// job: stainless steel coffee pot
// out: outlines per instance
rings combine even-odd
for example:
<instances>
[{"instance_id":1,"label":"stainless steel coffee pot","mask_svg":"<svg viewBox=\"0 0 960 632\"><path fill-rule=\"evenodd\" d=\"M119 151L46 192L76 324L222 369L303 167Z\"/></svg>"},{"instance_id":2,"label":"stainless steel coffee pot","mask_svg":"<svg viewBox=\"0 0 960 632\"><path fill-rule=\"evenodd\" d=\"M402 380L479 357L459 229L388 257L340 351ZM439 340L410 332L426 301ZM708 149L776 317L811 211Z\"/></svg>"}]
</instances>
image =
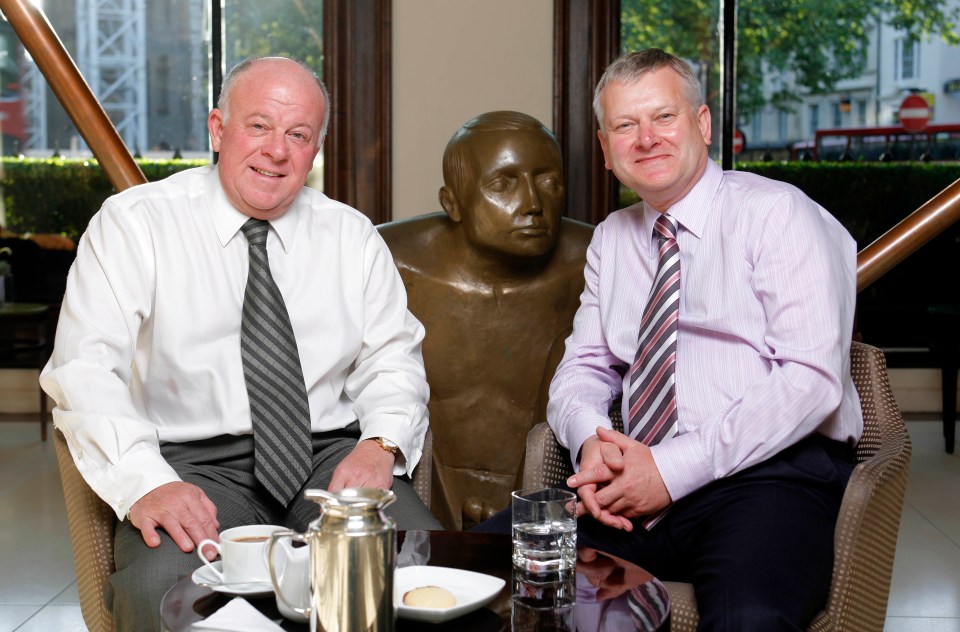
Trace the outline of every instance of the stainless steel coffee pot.
<instances>
[{"instance_id":1,"label":"stainless steel coffee pot","mask_svg":"<svg viewBox=\"0 0 960 632\"><path fill-rule=\"evenodd\" d=\"M396 562L396 523L382 511L396 499L393 491L370 488L348 488L337 492L314 489L305 490L305 497L318 503L321 508L320 517L310 524L306 533L284 532L272 534L267 553L277 596L292 610L308 618L312 629L324 632L390 632L394 631L393 581ZM298 606L303 600L283 593L278 583L273 563L275 545L285 539L307 543L310 548L310 604L306 609Z\"/></svg>"}]
</instances>

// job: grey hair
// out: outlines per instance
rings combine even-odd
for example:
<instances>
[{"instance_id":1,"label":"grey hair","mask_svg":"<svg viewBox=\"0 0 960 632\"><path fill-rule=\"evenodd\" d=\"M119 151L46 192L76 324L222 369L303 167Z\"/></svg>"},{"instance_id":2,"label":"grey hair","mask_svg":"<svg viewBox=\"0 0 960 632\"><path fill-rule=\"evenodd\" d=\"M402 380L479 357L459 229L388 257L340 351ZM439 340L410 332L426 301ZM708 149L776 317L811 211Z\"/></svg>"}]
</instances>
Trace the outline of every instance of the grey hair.
<instances>
[{"instance_id":1,"label":"grey hair","mask_svg":"<svg viewBox=\"0 0 960 632\"><path fill-rule=\"evenodd\" d=\"M599 126L603 130L603 115L601 96L608 84L617 82L630 83L638 81L644 74L666 67L673 69L683 80L685 96L695 111L703 104L702 90L700 80L687 62L658 48L649 48L624 54L608 66L598 83L594 92L593 107Z\"/></svg>"},{"instance_id":2,"label":"grey hair","mask_svg":"<svg viewBox=\"0 0 960 632\"><path fill-rule=\"evenodd\" d=\"M289 58L263 56L247 58L236 65L230 70L224 79L216 107L223 113L223 122L226 123L229 117L229 97L238 79L257 62L268 59L287 59ZM307 71L315 80L322 93L326 107L317 144L320 145L326 137L332 108L330 94L325 84L313 70L302 61L290 59Z\"/></svg>"}]
</instances>

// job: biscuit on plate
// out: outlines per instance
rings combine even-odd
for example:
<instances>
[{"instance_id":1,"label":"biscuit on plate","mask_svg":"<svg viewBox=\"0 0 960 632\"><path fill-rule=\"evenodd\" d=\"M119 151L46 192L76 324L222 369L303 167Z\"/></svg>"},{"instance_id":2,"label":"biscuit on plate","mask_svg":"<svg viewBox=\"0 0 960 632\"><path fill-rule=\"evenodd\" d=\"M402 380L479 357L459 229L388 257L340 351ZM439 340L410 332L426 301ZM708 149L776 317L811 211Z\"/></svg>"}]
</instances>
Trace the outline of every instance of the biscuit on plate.
<instances>
[{"instance_id":1,"label":"biscuit on plate","mask_svg":"<svg viewBox=\"0 0 960 632\"><path fill-rule=\"evenodd\" d=\"M440 609L453 607L457 603L454 595L448 590L444 588L436 586L424 586L407 591L403 596L403 604L407 606L423 608L433 608Z\"/></svg>"}]
</instances>

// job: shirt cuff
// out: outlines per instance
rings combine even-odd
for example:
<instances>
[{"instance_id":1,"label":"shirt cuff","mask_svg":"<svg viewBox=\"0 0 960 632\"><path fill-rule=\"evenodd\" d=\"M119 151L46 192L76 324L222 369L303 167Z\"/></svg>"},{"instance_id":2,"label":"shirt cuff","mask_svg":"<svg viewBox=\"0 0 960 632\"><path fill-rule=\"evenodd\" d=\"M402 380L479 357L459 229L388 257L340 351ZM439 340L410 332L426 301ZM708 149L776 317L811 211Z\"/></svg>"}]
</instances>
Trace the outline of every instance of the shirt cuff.
<instances>
[{"instance_id":1,"label":"shirt cuff","mask_svg":"<svg viewBox=\"0 0 960 632\"><path fill-rule=\"evenodd\" d=\"M182 480L160 454L149 449L139 449L127 454L119 465L95 468L85 467L84 456L81 450L71 450L79 470L90 485L113 510L121 521L126 519L133 504L149 492L165 484Z\"/></svg>"},{"instance_id":2,"label":"shirt cuff","mask_svg":"<svg viewBox=\"0 0 960 632\"><path fill-rule=\"evenodd\" d=\"M651 447L651 454L673 503L711 482L715 479L709 466L710 460L703 451L697 433L690 432L682 435L678 435Z\"/></svg>"},{"instance_id":3,"label":"shirt cuff","mask_svg":"<svg viewBox=\"0 0 960 632\"><path fill-rule=\"evenodd\" d=\"M569 428L566 439L568 443L573 469L575 473L580 471L579 460L580 452L584 443L589 439L597 436L596 430L599 425L609 429L613 429L609 418L601 415L587 414L582 414L569 422Z\"/></svg>"},{"instance_id":4,"label":"shirt cuff","mask_svg":"<svg viewBox=\"0 0 960 632\"><path fill-rule=\"evenodd\" d=\"M416 425L418 430L420 424L408 421L404 415L402 420L393 414L380 414L364 420L360 438L361 441L381 437L394 443L400 448L396 455L393 471L394 476L401 476L406 475L412 478L414 469L421 459L425 433L428 424L424 422L424 435L418 436L414 429ZM420 414L426 415L426 408L418 405L414 413L414 417Z\"/></svg>"}]
</instances>

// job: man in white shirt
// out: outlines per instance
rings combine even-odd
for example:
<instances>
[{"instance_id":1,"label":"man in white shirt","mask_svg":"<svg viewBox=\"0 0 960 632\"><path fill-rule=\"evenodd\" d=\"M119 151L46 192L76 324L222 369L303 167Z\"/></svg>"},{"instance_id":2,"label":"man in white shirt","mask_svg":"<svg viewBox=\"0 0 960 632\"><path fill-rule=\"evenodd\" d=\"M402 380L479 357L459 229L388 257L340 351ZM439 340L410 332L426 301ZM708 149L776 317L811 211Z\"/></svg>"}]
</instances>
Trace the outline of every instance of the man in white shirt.
<instances>
[{"instance_id":1,"label":"man in white shirt","mask_svg":"<svg viewBox=\"0 0 960 632\"><path fill-rule=\"evenodd\" d=\"M377 487L394 490L399 500L389 509L401 528L440 528L406 480L418 463L428 425L428 390L421 358L422 326L406 309L406 296L389 251L370 222L358 212L304 186L326 130L330 103L324 86L308 68L285 58L262 58L241 63L226 78L218 107L211 111L207 122L219 163L128 190L107 200L87 228L70 274L53 355L40 380L43 387L58 403L53 415L86 482L117 512L116 571L104 593L119 630L158 628L159 601L170 585L200 565L193 548L204 538L217 538L218 530L249 523L283 524L302 531L319 513L316 505L301 498L305 488ZM244 226L252 218L269 222L266 243L270 272L282 295L298 349L310 420L302 420L306 444L312 440L312 471L288 504L268 493L254 472L253 422L241 354L241 319L250 260Z\"/></svg>"},{"instance_id":2,"label":"man in white shirt","mask_svg":"<svg viewBox=\"0 0 960 632\"><path fill-rule=\"evenodd\" d=\"M614 213L597 227L586 259L585 288L565 353L550 388L548 420L559 441L570 449L576 472L567 482L579 493L580 542L636 562L661 579L693 582L703 630L803 630L824 605L831 577L834 525L862 426L859 402L850 374L849 356L855 298L855 242L833 217L794 187L742 172L724 172L708 159L712 122L697 79L686 63L655 48L623 56L608 68L596 89L594 104L607 168L642 198L642 203ZM620 395L627 434L612 431L607 412ZM640 330L646 312L662 334L655 346L640 343L656 337ZM675 237L667 237L664 220L674 225Z\"/></svg>"}]
</instances>

